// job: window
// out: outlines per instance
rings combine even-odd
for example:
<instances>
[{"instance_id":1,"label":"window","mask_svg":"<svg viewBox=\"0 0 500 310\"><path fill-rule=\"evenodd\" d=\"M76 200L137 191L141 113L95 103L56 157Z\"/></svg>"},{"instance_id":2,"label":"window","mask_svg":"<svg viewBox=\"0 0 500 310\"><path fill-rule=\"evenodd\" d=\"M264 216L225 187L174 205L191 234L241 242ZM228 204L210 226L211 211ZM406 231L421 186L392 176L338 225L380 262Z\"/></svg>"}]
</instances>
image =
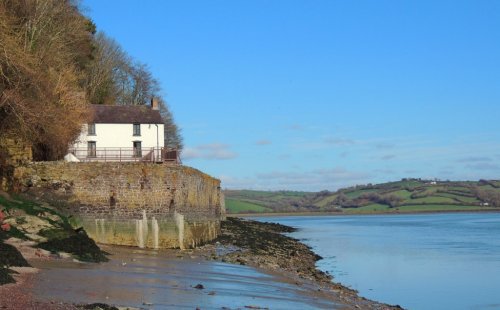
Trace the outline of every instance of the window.
<instances>
[{"instance_id":1,"label":"window","mask_svg":"<svg viewBox=\"0 0 500 310\"><path fill-rule=\"evenodd\" d=\"M88 152L87 156L90 157L96 157L96 142L94 141L88 141L88 145L87 152Z\"/></svg>"},{"instance_id":2,"label":"window","mask_svg":"<svg viewBox=\"0 0 500 310\"><path fill-rule=\"evenodd\" d=\"M133 124L133 135L136 136L140 136L141 134L140 128L140 124Z\"/></svg>"},{"instance_id":3,"label":"window","mask_svg":"<svg viewBox=\"0 0 500 310\"><path fill-rule=\"evenodd\" d=\"M142 153L141 142L139 141L134 141L133 144L133 156L136 157L142 157Z\"/></svg>"},{"instance_id":4,"label":"window","mask_svg":"<svg viewBox=\"0 0 500 310\"><path fill-rule=\"evenodd\" d=\"M89 125L88 123L88 135L96 135L95 125L94 123L90 123Z\"/></svg>"}]
</instances>

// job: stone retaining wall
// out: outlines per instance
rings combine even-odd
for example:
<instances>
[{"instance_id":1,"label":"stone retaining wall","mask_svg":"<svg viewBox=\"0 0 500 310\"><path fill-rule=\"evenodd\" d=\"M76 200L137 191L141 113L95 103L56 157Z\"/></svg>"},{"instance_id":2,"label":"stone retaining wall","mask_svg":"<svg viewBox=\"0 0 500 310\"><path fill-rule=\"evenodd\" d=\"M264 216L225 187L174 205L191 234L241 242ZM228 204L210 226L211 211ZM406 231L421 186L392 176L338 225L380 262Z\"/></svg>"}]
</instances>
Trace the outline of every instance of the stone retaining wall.
<instances>
[{"instance_id":1,"label":"stone retaining wall","mask_svg":"<svg viewBox=\"0 0 500 310\"><path fill-rule=\"evenodd\" d=\"M5 191L12 188L12 180L13 172L15 167L32 161L32 152L31 145L28 144L19 139L0 137L0 189Z\"/></svg>"},{"instance_id":2,"label":"stone retaining wall","mask_svg":"<svg viewBox=\"0 0 500 310\"><path fill-rule=\"evenodd\" d=\"M148 163L94 163L38 162L15 167L13 175L13 187L28 191L48 191L58 197L62 197L71 204L70 212L94 239L103 243L157 248L178 247L182 248L189 247L214 239L218 235L221 219L225 214L224 200L219 181L195 169L183 166Z\"/></svg>"}]
</instances>

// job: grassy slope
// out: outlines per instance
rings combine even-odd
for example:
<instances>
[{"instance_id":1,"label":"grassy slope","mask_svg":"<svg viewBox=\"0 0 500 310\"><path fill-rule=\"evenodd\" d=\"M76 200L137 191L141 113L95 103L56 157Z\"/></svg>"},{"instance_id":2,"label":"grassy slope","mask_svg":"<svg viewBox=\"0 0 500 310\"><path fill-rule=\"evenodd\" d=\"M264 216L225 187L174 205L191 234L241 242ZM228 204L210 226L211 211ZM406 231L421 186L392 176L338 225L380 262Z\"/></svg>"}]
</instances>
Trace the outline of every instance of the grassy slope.
<instances>
[{"instance_id":1,"label":"grassy slope","mask_svg":"<svg viewBox=\"0 0 500 310\"><path fill-rule=\"evenodd\" d=\"M272 209L264 207L263 206L252 203L245 201L235 199L227 198L225 202L226 204L226 209L230 210L231 213L235 213L256 212L270 212L273 210Z\"/></svg>"},{"instance_id":2,"label":"grassy slope","mask_svg":"<svg viewBox=\"0 0 500 310\"><path fill-rule=\"evenodd\" d=\"M243 213L266 212L273 212L277 206L285 206L290 204L291 202L300 200L311 193L306 192L284 191L278 191L274 192L268 191L238 190L226 190L225 193L226 198L225 202L227 211L230 213Z\"/></svg>"},{"instance_id":3,"label":"grassy slope","mask_svg":"<svg viewBox=\"0 0 500 310\"><path fill-rule=\"evenodd\" d=\"M344 213L349 214L367 214L374 213L372 214L381 213L402 213L409 212L407 213L420 212L437 212L460 211L483 211L492 210L493 208L473 206L451 205L434 205L430 204L422 205L407 205L395 208L390 208L386 205L373 204L371 205L358 208L350 208L345 210Z\"/></svg>"},{"instance_id":4,"label":"grassy slope","mask_svg":"<svg viewBox=\"0 0 500 310\"><path fill-rule=\"evenodd\" d=\"M345 209L344 212L347 213L373 213L386 212L390 209L387 205L379 204L370 204L365 206L357 208L353 208Z\"/></svg>"},{"instance_id":5,"label":"grassy slope","mask_svg":"<svg viewBox=\"0 0 500 310\"><path fill-rule=\"evenodd\" d=\"M332 211L348 213L411 212L440 211L485 210L496 210L495 208L482 206L483 199L477 196L477 190L484 190L493 191L500 195L500 181L476 182L439 182L432 184L428 181L423 181L411 179L380 184L343 189L336 192L322 192L318 193L302 192L289 192L285 191L275 192L240 190L226 191L226 201L228 213L246 212L242 205L249 204L247 210L253 212L269 212L320 211ZM371 195L376 194L380 196L394 196L400 199L396 207L391 208L387 203L365 199ZM343 196L347 201L339 202L339 196ZM349 208L342 207L349 205Z\"/></svg>"}]
</instances>

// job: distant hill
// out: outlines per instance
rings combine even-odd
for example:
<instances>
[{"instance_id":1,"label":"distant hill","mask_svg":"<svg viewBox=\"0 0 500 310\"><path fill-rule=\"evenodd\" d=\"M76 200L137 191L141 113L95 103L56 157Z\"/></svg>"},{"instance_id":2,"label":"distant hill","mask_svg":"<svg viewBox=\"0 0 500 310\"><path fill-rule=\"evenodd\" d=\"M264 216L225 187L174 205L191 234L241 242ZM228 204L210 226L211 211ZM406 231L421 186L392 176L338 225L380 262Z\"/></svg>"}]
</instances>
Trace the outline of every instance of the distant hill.
<instances>
[{"instance_id":1,"label":"distant hill","mask_svg":"<svg viewBox=\"0 0 500 310\"><path fill-rule=\"evenodd\" d=\"M307 211L310 209L302 209L302 205L307 203L309 197L315 194L311 192L279 191L264 191L242 190L224 190L225 197L226 209L232 213L280 212L286 212Z\"/></svg>"},{"instance_id":2,"label":"distant hill","mask_svg":"<svg viewBox=\"0 0 500 310\"><path fill-rule=\"evenodd\" d=\"M500 210L500 181L496 180L464 181L439 181L416 179L402 179L401 181L378 184L374 185L370 184L341 189L335 192L326 191L314 192L278 191L225 190L226 202L226 207L229 213L316 212L363 213L449 211Z\"/></svg>"}]
</instances>

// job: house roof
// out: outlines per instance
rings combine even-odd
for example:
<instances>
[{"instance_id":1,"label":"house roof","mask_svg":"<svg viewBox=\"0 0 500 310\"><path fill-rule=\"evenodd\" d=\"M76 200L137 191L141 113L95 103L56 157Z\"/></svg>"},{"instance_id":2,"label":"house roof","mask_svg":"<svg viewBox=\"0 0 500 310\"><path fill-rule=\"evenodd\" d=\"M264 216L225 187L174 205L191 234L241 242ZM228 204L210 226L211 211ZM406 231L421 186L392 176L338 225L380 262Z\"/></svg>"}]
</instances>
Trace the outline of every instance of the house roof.
<instances>
[{"instance_id":1,"label":"house roof","mask_svg":"<svg viewBox=\"0 0 500 310\"><path fill-rule=\"evenodd\" d=\"M135 123L158 124L163 124L163 121L159 112L159 110L153 110L150 106L142 105L127 106L117 105L91 105L93 113L93 123Z\"/></svg>"}]
</instances>

